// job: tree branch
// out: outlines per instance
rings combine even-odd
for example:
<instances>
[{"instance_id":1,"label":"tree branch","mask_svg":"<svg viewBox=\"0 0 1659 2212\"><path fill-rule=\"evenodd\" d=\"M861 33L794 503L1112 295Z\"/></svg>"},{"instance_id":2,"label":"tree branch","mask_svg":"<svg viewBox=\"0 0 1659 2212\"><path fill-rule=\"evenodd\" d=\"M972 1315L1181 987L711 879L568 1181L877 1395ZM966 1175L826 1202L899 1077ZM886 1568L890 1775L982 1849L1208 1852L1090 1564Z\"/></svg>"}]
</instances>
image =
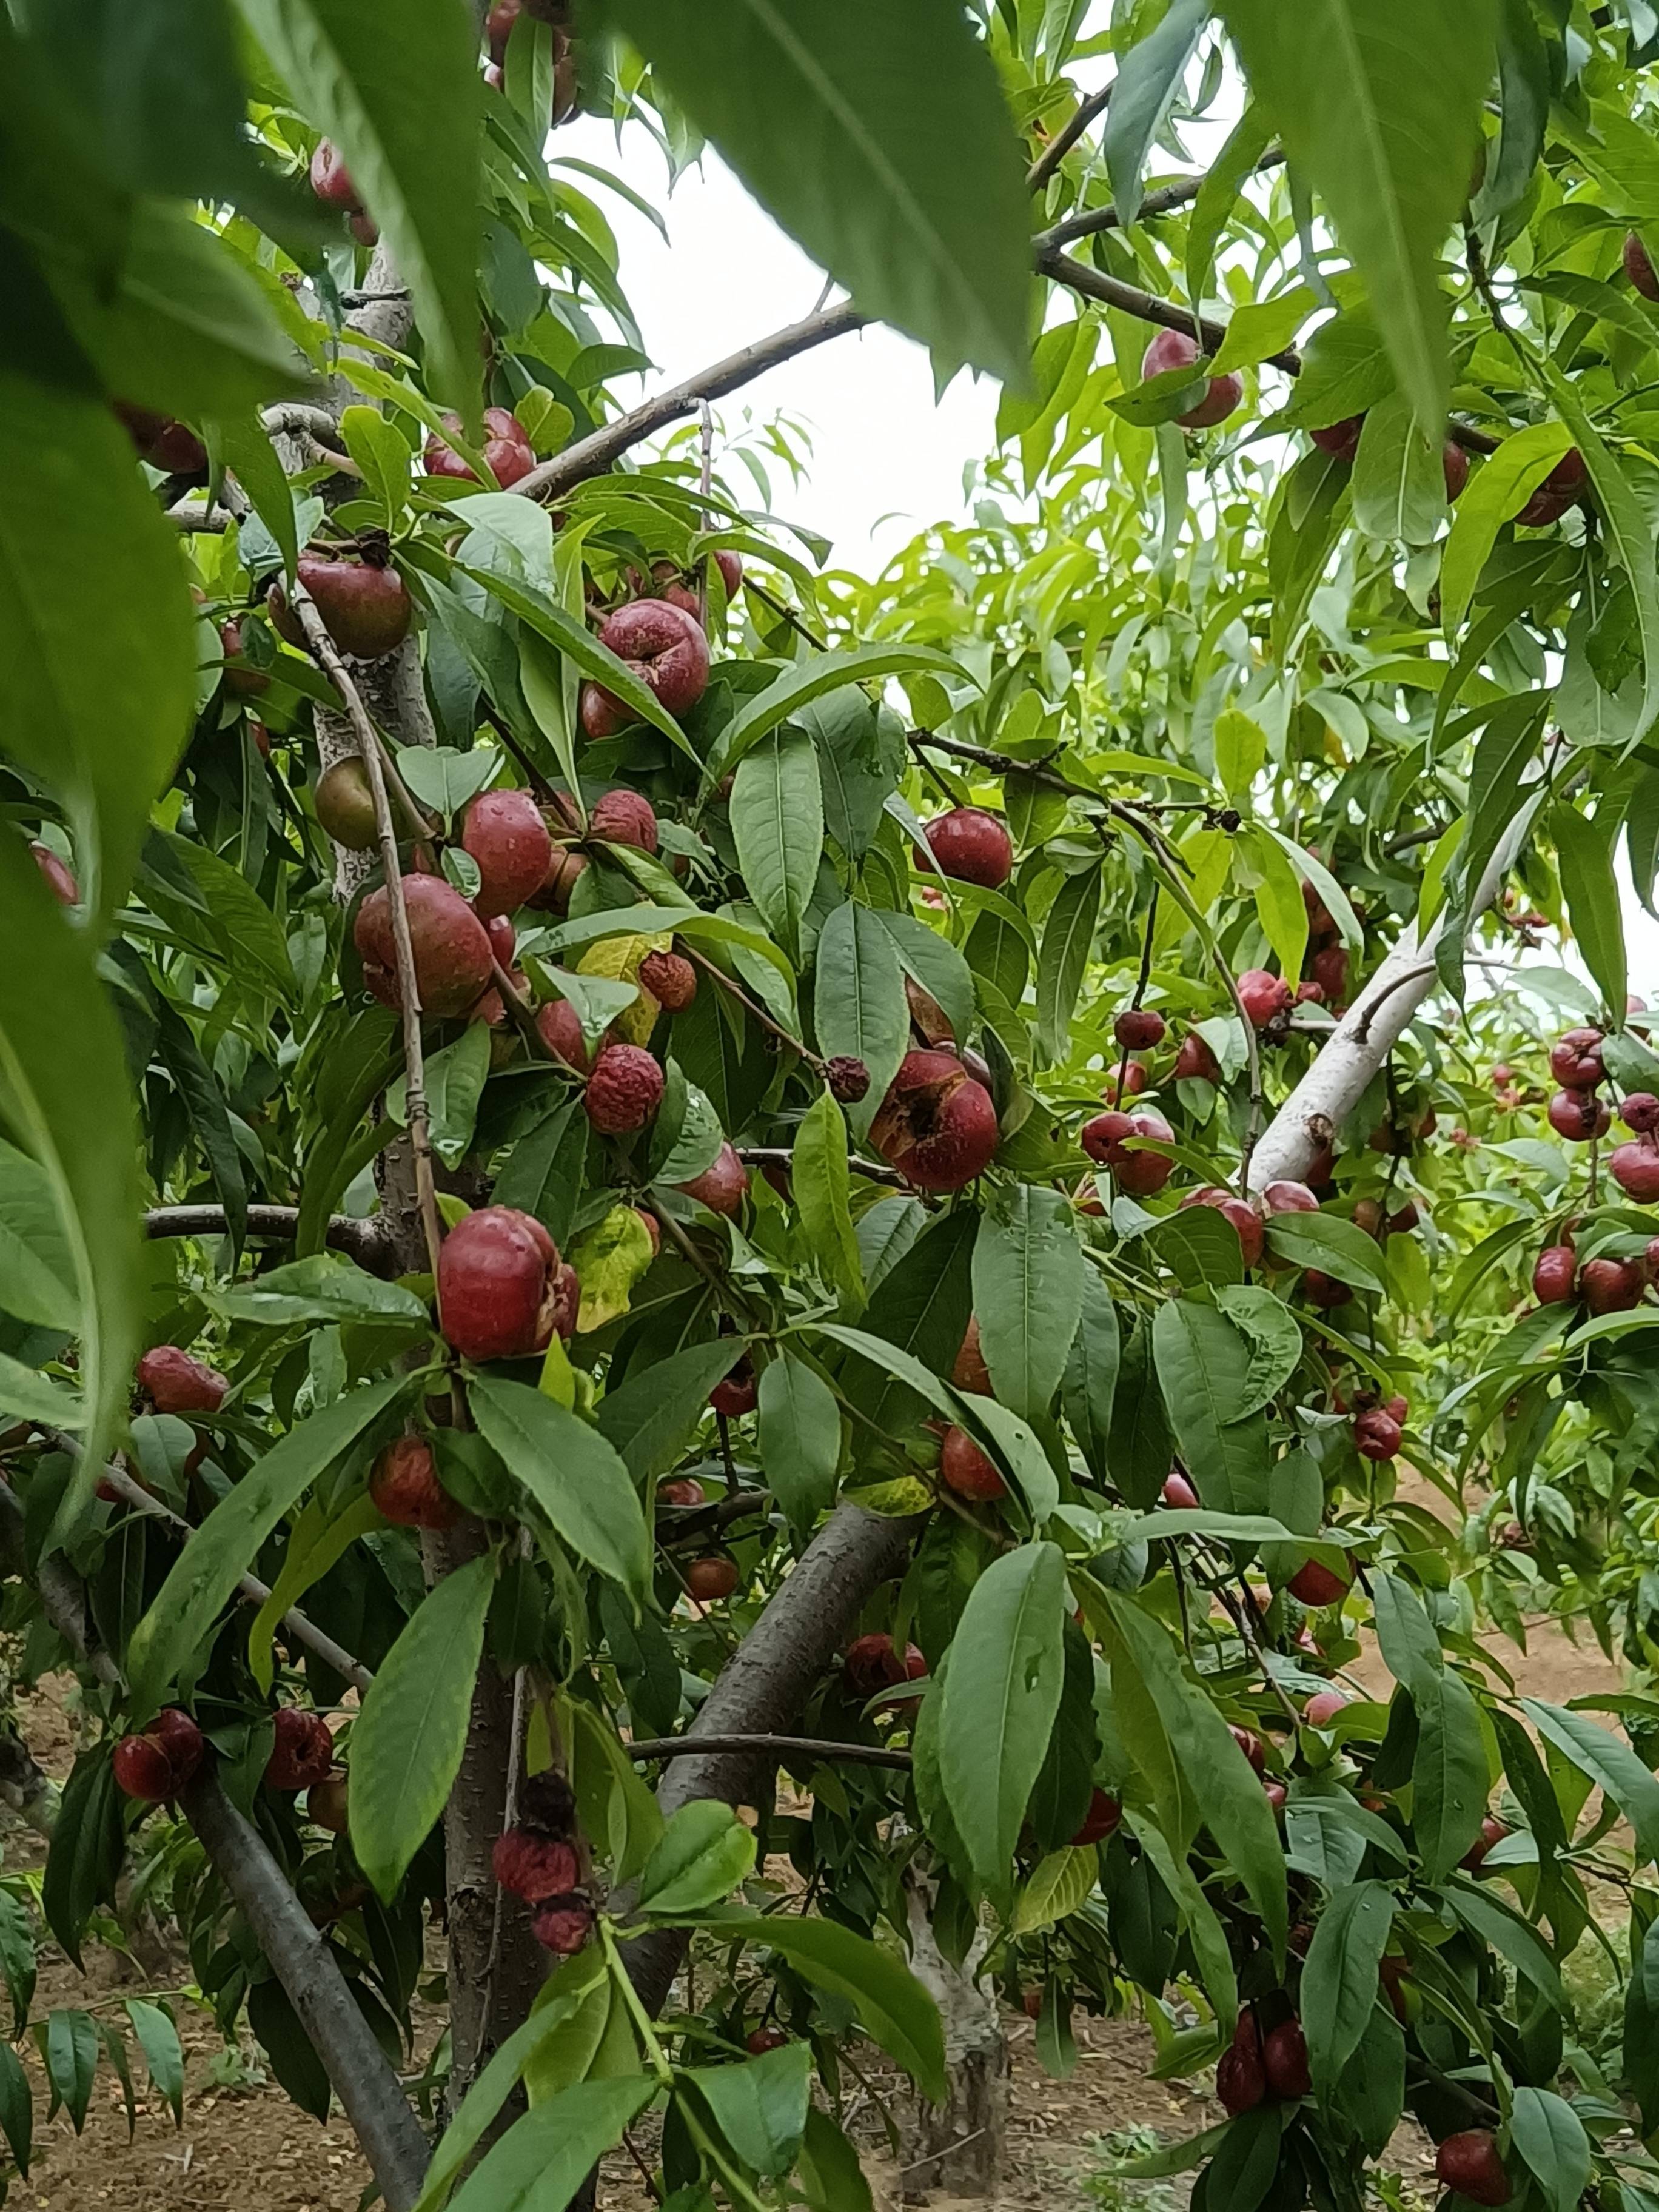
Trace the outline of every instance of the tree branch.
<instances>
[{"instance_id":1,"label":"tree branch","mask_svg":"<svg viewBox=\"0 0 1659 2212\"><path fill-rule=\"evenodd\" d=\"M1135 318L1194 337L1206 355L1214 356L1225 340L1226 326L1121 282L1066 255L1057 247L1043 246L1036 254L1036 270L1079 294L1123 311ZM1301 356L1292 347L1267 357L1272 365L1293 376L1301 373Z\"/></svg>"},{"instance_id":2,"label":"tree branch","mask_svg":"<svg viewBox=\"0 0 1659 2212\"><path fill-rule=\"evenodd\" d=\"M1093 121L1107 109L1115 87L1115 79L1079 103L1068 120L1028 169L1027 185L1034 195L1042 190L1057 167Z\"/></svg>"},{"instance_id":3,"label":"tree branch","mask_svg":"<svg viewBox=\"0 0 1659 2212\"><path fill-rule=\"evenodd\" d=\"M1122 227L1115 206L1082 210L1036 235L1033 242L1037 252L1061 248L1080 238ZM1143 221L1172 212L1195 201L1208 179L1208 172L1156 190L1145 195L1137 220ZM1273 149L1261 156L1249 173L1260 174L1282 164L1286 157L1281 149Z\"/></svg>"},{"instance_id":4,"label":"tree branch","mask_svg":"<svg viewBox=\"0 0 1659 2212\"><path fill-rule=\"evenodd\" d=\"M915 1188L901 1172L885 1164L855 1155L848 1157L848 1165L851 1172L893 1189L911 1192ZM739 1158L747 1165L789 1169L793 1156L788 1148L780 1146L737 1147Z\"/></svg>"},{"instance_id":5,"label":"tree branch","mask_svg":"<svg viewBox=\"0 0 1659 2212\"><path fill-rule=\"evenodd\" d=\"M396 1272L390 1227L379 1214L362 1218L338 1216L331 1218L325 1239L328 1247L350 1257L373 1273ZM224 1207L207 1205L184 1205L149 1209L144 1218L145 1235L151 1239L178 1237L207 1238L229 1232ZM298 1233L299 1208L280 1206L252 1205L246 1209L248 1234L277 1241L293 1241Z\"/></svg>"},{"instance_id":6,"label":"tree branch","mask_svg":"<svg viewBox=\"0 0 1659 2212\"><path fill-rule=\"evenodd\" d=\"M258 1832L227 1798L210 1759L180 1793L179 1802L227 1891L240 1911L260 1950L276 1973L317 2053L372 2168L389 2212L408 2212L419 2197L429 2156L428 2140L401 2085L352 1996L328 1942L313 1924Z\"/></svg>"},{"instance_id":7,"label":"tree branch","mask_svg":"<svg viewBox=\"0 0 1659 2212\"><path fill-rule=\"evenodd\" d=\"M895 1748L784 1735L721 1733L631 1741L626 1747L629 1758L636 1761L672 1760L690 1756L721 1753L759 1753L776 1759L796 1755L831 1762L841 1761L908 1770L913 1760L910 1753Z\"/></svg>"}]
</instances>

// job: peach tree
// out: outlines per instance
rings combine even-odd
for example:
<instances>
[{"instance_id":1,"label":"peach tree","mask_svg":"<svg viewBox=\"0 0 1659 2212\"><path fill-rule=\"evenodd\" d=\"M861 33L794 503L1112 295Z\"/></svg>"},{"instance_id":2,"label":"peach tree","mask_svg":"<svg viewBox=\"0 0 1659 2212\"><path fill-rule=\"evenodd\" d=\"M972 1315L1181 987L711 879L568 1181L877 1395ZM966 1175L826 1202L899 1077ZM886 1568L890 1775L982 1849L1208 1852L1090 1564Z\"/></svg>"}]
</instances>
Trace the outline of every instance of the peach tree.
<instances>
[{"instance_id":1,"label":"peach tree","mask_svg":"<svg viewBox=\"0 0 1659 2212\"><path fill-rule=\"evenodd\" d=\"M1474 2203L1649 2197L1620 2093L1656 2118L1653 1704L1519 1700L1485 1629L1578 1611L1649 1664L1657 1059L1628 994L1613 845L1646 903L1659 854L1659 586L1654 572L1650 10L1550 3L878 6L252 0L131 11L21 0L1 22L4 344L0 1041L0 1510L22 1674L76 1668L89 1726L59 1804L14 1743L0 1778L52 1832L40 1911L69 1956L149 1905L177 1920L200 1996L319 2117L338 2098L392 2210L564 2205L624 2143L660 2197L867 2206L842 2087L860 2036L915 2082L925 2163L943 2176L1000 2123L993 1991L1027 2003L1045 2064L1068 2069L1075 2010L1141 2012L1165 2075L1213 2065L1224 2122L1140 2169L1194 2169L1205 2212L1353 2204L1408 2108L1435 2136L1442 2185ZM841 571L710 410L772 366L881 318L1005 388L971 521L927 532L873 583ZM633 189L559 138L578 108L657 139L674 167L712 143L848 296L636 406L617 389L648 368L605 209ZM1629 1894L1623 2055L1583 2048L1561 1978L1609 1876ZM54 2098L82 2121L101 2053L130 2079L124 2036L71 2008L36 2027ZM0 1953L21 2037L33 2001L33 1922L4 1891ZM167 2009L135 1997L127 2019L163 2096L183 2081ZM441 1929L444 2039L414 2061L415 1997ZM0 2127L27 2171L28 2077L0 2044Z\"/></svg>"}]
</instances>

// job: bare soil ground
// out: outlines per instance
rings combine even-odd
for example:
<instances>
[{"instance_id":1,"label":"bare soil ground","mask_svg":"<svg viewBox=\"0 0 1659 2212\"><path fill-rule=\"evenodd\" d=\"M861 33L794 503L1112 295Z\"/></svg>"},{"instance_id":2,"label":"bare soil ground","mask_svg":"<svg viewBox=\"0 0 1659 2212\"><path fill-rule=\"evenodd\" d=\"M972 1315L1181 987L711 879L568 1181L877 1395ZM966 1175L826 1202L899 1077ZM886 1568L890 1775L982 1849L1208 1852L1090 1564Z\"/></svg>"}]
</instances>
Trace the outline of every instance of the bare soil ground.
<instances>
[{"instance_id":1,"label":"bare soil ground","mask_svg":"<svg viewBox=\"0 0 1659 2212\"><path fill-rule=\"evenodd\" d=\"M140 2093L136 2127L130 2139L118 2087L103 2067L83 2133L76 2136L65 2114L44 2125L44 2083L37 2097L36 2155L28 2180L14 2189L12 2206L40 2212L354 2212L370 2179L349 2128L337 2115L325 2127L301 2113L262 2073L252 2042L228 2059L210 2017L183 1997L173 2002L188 2065L183 2131L157 2100ZM1007 2021L1013 2065L1006 2181L997 2202L1011 2212L1077 2212L1092 2201L1086 2185L1103 2163L1099 2138L1138 2127L1175 2136L1193 2133L1218 2115L1195 2087L1147 2080L1152 2039L1137 2022L1075 2020L1079 2062L1068 2081L1052 2081L1036 2062L1031 2024L1018 2014ZM153 1979L134 1962L89 1948L85 1978L49 1944L43 1949L35 2019L58 2006L114 2010L125 1996L177 1990L189 1976L181 1965ZM1618 1686L1617 1674L1588 1638L1577 1645L1553 1626L1531 1636L1528 1654L1499 1642L1495 1653L1517 1677L1522 1692L1559 1701ZM25 1725L37 1759L61 1779L74 1757L74 1715L50 1693L30 1701ZM903 2202L903 2179L872 2115L859 2130L878 2204L892 2212ZM634 2168L621 2156L608 2163L600 2199L606 2212L647 2212L647 2200ZM1424 2142L1403 2130L1391 2160L1409 2185L1428 2181ZM4 1840L8 1867L39 1864L39 1840L13 1822ZM1173 2186L1152 2194L1152 2205L1184 2203L1185 2188ZM935 2195L932 2212L965 2212L951 2197ZM22 2051L36 2082L43 2072L32 2042ZM1370 1654L1354 1672L1370 1687L1374 1662Z\"/></svg>"}]
</instances>

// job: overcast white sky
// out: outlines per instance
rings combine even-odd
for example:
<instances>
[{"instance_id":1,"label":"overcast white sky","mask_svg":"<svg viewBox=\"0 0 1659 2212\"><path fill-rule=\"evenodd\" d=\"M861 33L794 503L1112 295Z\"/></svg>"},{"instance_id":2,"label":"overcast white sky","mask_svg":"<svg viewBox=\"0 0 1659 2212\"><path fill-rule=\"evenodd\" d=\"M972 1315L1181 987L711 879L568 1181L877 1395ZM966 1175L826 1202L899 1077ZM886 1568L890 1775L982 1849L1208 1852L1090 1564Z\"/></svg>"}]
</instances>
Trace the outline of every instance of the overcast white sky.
<instances>
[{"instance_id":1,"label":"overcast white sky","mask_svg":"<svg viewBox=\"0 0 1659 2212\"><path fill-rule=\"evenodd\" d=\"M832 563L872 575L923 525L964 514L963 470L993 449L998 387L963 373L937 404L926 350L883 326L830 343L772 371L716 410L728 434L781 410L807 424L813 441L810 478L795 492L777 471L775 509L833 539ZM823 274L763 212L712 150L667 196L662 156L642 128L626 131L620 150L610 124L583 116L557 131L550 152L581 157L620 175L663 213L671 242L618 196L573 177L579 188L594 191L618 235L623 281L656 368L639 386L640 393L674 381L811 312L823 291ZM1630 893L1621 840L1619 859L1632 988L1659 1007L1659 929ZM1231 116L1223 112L1189 136L1194 144L1224 130Z\"/></svg>"}]
</instances>

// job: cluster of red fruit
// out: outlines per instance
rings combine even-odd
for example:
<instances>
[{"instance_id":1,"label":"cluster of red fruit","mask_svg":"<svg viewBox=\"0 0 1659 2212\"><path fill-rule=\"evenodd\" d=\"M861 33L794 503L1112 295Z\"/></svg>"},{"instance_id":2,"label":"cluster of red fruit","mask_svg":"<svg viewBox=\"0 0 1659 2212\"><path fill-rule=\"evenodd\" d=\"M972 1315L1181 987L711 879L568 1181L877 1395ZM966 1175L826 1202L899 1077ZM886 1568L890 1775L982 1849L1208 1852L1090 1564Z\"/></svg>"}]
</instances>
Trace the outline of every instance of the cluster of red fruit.
<instances>
[{"instance_id":1,"label":"cluster of red fruit","mask_svg":"<svg viewBox=\"0 0 1659 2212\"><path fill-rule=\"evenodd\" d=\"M1566 1032L1552 1048L1549 1063L1552 1073L1559 1086L1546 1109L1551 1127L1567 1141L1589 1142L1605 1135L1611 1125L1611 1109L1595 1095L1606 1075L1601 1055L1605 1040L1600 1030L1585 1027Z\"/></svg>"},{"instance_id":2,"label":"cluster of red fruit","mask_svg":"<svg viewBox=\"0 0 1659 2212\"><path fill-rule=\"evenodd\" d=\"M493 90L502 90L508 39L520 15L550 26L552 32L553 83L550 123L555 127L572 115L577 102L577 59L570 33L569 0L495 0L485 19L485 40L490 58L483 76Z\"/></svg>"},{"instance_id":3,"label":"cluster of red fruit","mask_svg":"<svg viewBox=\"0 0 1659 2212\"><path fill-rule=\"evenodd\" d=\"M1304 978L1295 993L1296 1003L1323 1004L1339 1014L1346 1006L1349 974L1349 956L1338 925L1313 884L1304 878L1302 893L1308 916L1308 935Z\"/></svg>"},{"instance_id":4,"label":"cluster of red fruit","mask_svg":"<svg viewBox=\"0 0 1659 2212\"><path fill-rule=\"evenodd\" d=\"M123 1736L116 1745L112 1763L115 1781L126 1796L143 1803L158 1803L172 1800L194 1777L204 1755L205 1743L196 1721L179 1708L167 1708L158 1714L143 1732ZM328 1780L333 1767L333 1738L322 1716L295 1707L282 1707L273 1715L274 1741L263 1778L265 1786L285 1794L313 1789Z\"/></svg>"},{"instance_id":5,"label":"cluster of red fruit","mask_svg":"<svg viewBox=\"0 0 1659 2212\"><path fill-rule=\"evenodd\" d=\"M575 1807L568 1785L557 1774L549 1771L532 1778L524 1786L516 1823L498 1836L491 1856L496 1882L532 1906L532 1932L550 1950L560 1955L572 1955L585 1945L594 1924L593 1907L582 1893L581 1865L575 1843Z\"/></svg>"},{"instance_id":6,"label":"cluster of red fruit","mask_svg":"<svg viewBox=\"0 0 1659 2212\"><path fill-rule=\"evenodd\" d=\"M1292 2012L1264 2033L1254 2007L1247 2005L1240 2008L1233 2042L1216 2065L1216 2096L1231 2118L1254 2108L1269 2097L1289 2102L1309 2095L1311 2090L1306 2039L1300 2019Z\"/></svg>"},{"instance_id":7,"label":"cluster of red fruit","mask_svg":"<svg viewBox=\"0 0 1659 2212\"><path fill-rule=\"evenodd\" d=\"M1649 1281L1659 1279L1659 1237L1651 1238L1642 1259L1601 1256L1580 1264L1570 1226L1561 1231L1559 1241L1540 1252L1532 1275L1532 1289L1540 1305L1563 1304L1582 1299L1592 1316L1632 1310L1640 1303Z\"/></svg>"},{"instance_id":8,"label":"cluster of red fruit","mask_svg":"<svg viewBox=\"0 0 1659 2212\"><path fill-rule=\"evenodd\" d=\"M1353 1394L1352 1431L1356 1451L1363 1457L1379 1464L1392 1460L1401 1448L1404 1425L1410 1411L1407 1398L1397 1395L1379 1403L1376 1394L1364 1389Z\"/></svg>"},{"instance_id":9,"label":"cluster of red fruit","mask_svg":"<svg viewBox=\"0 0 1659 2212\"><path fill-rule=\"evenodd\" d=\"M1571 447L1536 489L1514 520L1528 527L1546 527L1556 522L1582 497L1588 483L1588 471L1579 450ZM1313 444L1338 460L1351 464L1356 458L1365 420L1363 412L1310 431ZM1455 502L1467 484L1470 466L1468 453L1453 439L1448 438L1443 446L1443 471L1448 502Z\"/></svg>"}]
</instances>

